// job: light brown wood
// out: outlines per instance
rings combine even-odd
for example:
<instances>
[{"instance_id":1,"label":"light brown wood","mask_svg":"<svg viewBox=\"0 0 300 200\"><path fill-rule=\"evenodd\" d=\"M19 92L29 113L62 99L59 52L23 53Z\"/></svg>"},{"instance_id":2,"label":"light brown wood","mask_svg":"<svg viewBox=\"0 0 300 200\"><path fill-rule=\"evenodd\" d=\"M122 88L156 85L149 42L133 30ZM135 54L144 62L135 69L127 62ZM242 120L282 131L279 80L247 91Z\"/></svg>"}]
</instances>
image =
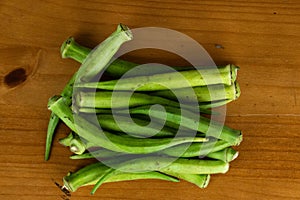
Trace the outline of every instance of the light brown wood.
<instances>
[{"instance_id":1,"label":"light brown wood","mask_svg":"<svg viewBox=\"0 0 300 200\"><path fill-rule=\"evenodd\" d=\"M238 78L242 91L240 99L227 106L227 124L243 131L245 141L237 148L241 154L238 159L232 162L230 170L226 175L214 175L208 188L202 190L186 182L177 183L149 180L104 184L94 196L89 195L91 187L83 188L71 195L73 200L102 199L266 199L300 199L300 71L300 4L298 0L236 0L228 1L214 0L198 1L194 0L188 1L167 0L162 2L157 0L145 1L132 0L128 1L76 1L0 0L0 7L0 184L0 200L20 199L43 200L63 199L63 193L55 186L54 181L61 183L61 179L69 171L74 171L88 162L69 160L70 151L57 143L57 139L62 137L69 131L64 125L60 125L53 147L51 159L47 162L43 160L45 139L49 113L46 107L48 98L60 92L79 64L70 60L61 60L59 50L61 44L68 36L74 36L77 41L90 47L95 46L111 33L118 23L122 22L132 28L152 26L169 28L185 33L203 45L218 64L232 63L241 66ZM171 60L168 54L147 54L143 51L130 54L127 58L138 62L153 58L159 61L165 60L169 64L183 64L181 60ZM19 71L18 77L21 81L10 81L8 86L4 77L17 68L25 68L27 78ZM215 48L220 44L224 48Z\"/></svg>"}]
</instances>

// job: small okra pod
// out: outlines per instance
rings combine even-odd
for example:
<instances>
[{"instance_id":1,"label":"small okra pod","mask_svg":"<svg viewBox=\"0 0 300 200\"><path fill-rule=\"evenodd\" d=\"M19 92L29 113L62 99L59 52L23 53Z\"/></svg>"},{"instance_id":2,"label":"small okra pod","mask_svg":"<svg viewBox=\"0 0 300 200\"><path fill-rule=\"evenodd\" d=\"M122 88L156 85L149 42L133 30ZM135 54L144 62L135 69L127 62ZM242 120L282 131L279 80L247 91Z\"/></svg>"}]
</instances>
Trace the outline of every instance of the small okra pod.
<instances>
[{"instance_id":1,"label":"small okra pod","mask_svg":"<svg viewBox=\"0 0 300 200\"><path fill-rule=\"evenodd\" d=\"M133 37L131 32L128 27L122 24L119 24L116 31L113 33L98 46L91 52L89 53L83 62L80 68L78 73L80 81L87 82L91 80L99 73L105 69L105 68L109 63L122 44L128 41L132 40Z\"/></svg>"}]
</instances>

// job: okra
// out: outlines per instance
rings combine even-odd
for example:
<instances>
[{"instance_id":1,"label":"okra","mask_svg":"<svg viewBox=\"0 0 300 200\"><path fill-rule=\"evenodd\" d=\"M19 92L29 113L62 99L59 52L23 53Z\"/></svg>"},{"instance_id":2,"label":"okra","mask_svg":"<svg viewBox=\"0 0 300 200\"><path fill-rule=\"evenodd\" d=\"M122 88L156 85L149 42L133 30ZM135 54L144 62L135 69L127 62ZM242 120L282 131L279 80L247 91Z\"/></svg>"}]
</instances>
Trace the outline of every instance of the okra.
<instances>
[{"instance_id":1,"label":"okra","mask_svg":"<svg viewBox=\"0 0 300 200\"><path fill-rule=\"evenodd\" d=\"M87 92L83 92L81 91L76 94L75 98L75 102L78 107L82 107L101 108L105 109L110 108L123 108L134 107L144 105L159 104L164 105L168 105L176 107L179 107L180 105L178 102L160 97L145 94L141 93L135 93L120 91L113 91L115 92L109 91Z\"/></svg>"},{"instance_id":2,"label":"okra","mask_svg":"<svg viewBox=\"0 0 300 200\"><path fill-rule=\"evenodd\" d=\"M210 153L206 156L213 159L221 160L225 162L230 162L237 158L238 156L238 152L232 148L228 147L229 148L226 148L222 150L215 152Z\"/></svg>"},{"instance_id":3,"label":"okra","mask_svg":"<svg viewBox=\"0 0 300 200\"><path fill-rule=\"evenodd\" d=\"M132 40L133 37L131 32L128 27L122 24L119 24L116 31L113 33L107 38L97 47L91 52L90 52L84 60L78 72L79 77L77 78L82 82L87 82L92 80L96 75L104 70L110 62L115 53L116 53L122 44L128 41Z\"/></svg>"},{"instance_id":4,"label":"okra","mask_svg":"<svg viewBox=\"0 0 300 200\"><path fill-rule=\"evenodd\" d=\"M132 39L132 35L130 30L125 25L119 24L116 31L113 33L104 41L91 53L86 53L88 52L87 48L81 47L72 48L72 43L73 44L72 40L68 40L62 45L61 50L62 56L65 57L72 55L77 55L79 61L84 62L80 68L79 72L75 73L64 89L61 95L65 100L67 105L71 104L71 99L73 91L73 85L77 77L82 81L88 81L92 79L108 64L112 57L123 43ZM49 158L54 132L59 122L58 117L53 114L51 114L48 126L46 141L45 156L45 160L48 160ZM98 61L101 60L101 62Z\"/></svg>"},{"instance_id":5,"label":"okra","mask_svg":"<svg viewBox=\"0 0 300 200\"><path fill-rule=\"evenodd\" d=\"M190 91L185 88L176 89L172 90L164 90L151 93L151 95L158 96L174 100L180 99L180 102L187 102L194 101L194 96L192 96L192 95L196 95L198 102L209 102L223 100L236 100L240 95L240 90L239 86L237 82L233 82L235 83L231 85L215 85L205 86L195 87L193 88L194 94L191 95Z\"/></svg>"},{"instance_id":6,"label":"okra","mask_svg":"<svg viewBox=\"0 0 300 200\"><path fill-rule=\"evenodd\" d=\"M219 152L223 149L231 146L231 144L227 142L222 140L217 140L219 141L212 141L205 143L191 143L189 146L185 145L179 145L168 148L157 153L159 154L166 155L176 157L181 157L185 158L194 157L204 157L215 152Z\"/></svg>"},{"instance_id":7,"label":"okra","mask_svg":"<svg viewBox=\"0 0 300 200\"><path fill-rule=\"evenodd\" d=\"M194 184L200 188L206 188L209 183L210 179L210 175L208 174L188 174L178 173L167 171L161 170L162 173L166 173L168 175L175 177L179 179L181 179Z\"/></svg>"},{"instance_id":8,"label":"okra","mask_svg":"<svg viewBox=\"0 0 300 200\"><path fill-rule=\"evenodd\" d=\"M230 64L220 68L216 69L214 68L208 69L190 70L178 72L173 72L158 74L147 76L140 76L124 78L119 80L113 80L97 82L81 83L74 85L79 88L94 88L106 90L118 90L141 91L154 91L170 89L178 89L184 87L193 87L210 85L215 84L223 84L230 85L236 80L236 76L238 67Z\"/></svg>"},{"instance_id":9,"label":"okra","mask_svg":"<svg viewBox=\"0 0 300 200\"><path fill-rule=\"evenodd\" d=\"M198 114L188 111L184 111L185 114L183 116L180 109L166 106L164 107L166 111L161 110L156 107L146 106L142 106L130 109L130 114L142 114L150 116L154 118L160 119L164 120L166 117L166 121L169 122L169 126L177 126L175 127L181 126L195 130L206 134L209 133L208 135L228 142L233 145L237 145L241 142L242 138L241 132L239 130L235 130L228 127L220 124L205 117L197 115ZM201 119L198 121L195 119Z\"/></svg>"},{"instance_id":10,"label":"okra","mask_svg":"<svg viewBox=\"0 0 300 200\"><path fill-rule=\"evenodd\" d=\"M110 130L118 132L124 132L127 134L137 137L174 137L176 134L176 130L173 129L169 127L160 127L163 125L157 122L151 122L151 125L149 125L149 121L141 119L142 118L133 118L129 119L128 117L124 116L118 116L117 119L117 123L116 121L112 115L104 114L100 114L102 115L97 115L99 124L103 129ZM131 122L135 123L137 124L131 124L133 123Z\"/></svg>"},{"instance_id":11,"label":"okra","mask_svg":"<svg viewBox=\"0 0 300 200\"><path fill-rule=\"evenodd\" d=\"M61 52L62 58L68 58L73 59L81 63L84 61L87 56L87 55L93 50L86 47L79 45L72 36L65 41L64 42L61 47ZM139 64L134 63L123 60L116 58L106 69L105 73L112 77L116 78L120 78L121 77L127 72L139 65ZM140 70L136 67L135 71L131 71L131 75L133 76L150 75L152 74L169 72L170 70L166 68L162 68L158 70ZM175 69L179 71L189 70L195 68L189 67L172 67Z\"/></svg>"},{"instance_id":12,"label":"okra","mask_svg":"<svg viewBox=\"0 0 300 200\"><path fill-rule=\"evenodd\" d=\"M169 138L155 139L127 137L122 136L103 131L80 115L76 116L76 123L75 125L71 109L65 105L63 101L55 96L49 100L48 108L58 116L69 128L80 136L88 141L92 141L96 146L119 152L131 153L138 154L143 154L155 152L173 146L180 144L192 142L206 142L209 140L207 138L197 137L187 137Z\"/></svg>"},{"instance_id":13,"label":"okra","mask_svg":"<svg viewBox=\"0 0 300 200\"><path fill-rule=\"evenodd\" d=\"M65 189L66 187L69 191L73 192L77 190L77 189L81 187L90 185L94 185L98 182L100 177L107 172L110 168L107 166L99 162L97 162L92 164L88 165L74 173L70 173L66 176L63 179ZM111 177L104 182L115 182L132 180L143 179L156 179L170 181L174 182L178 182L179 180L170 176L163 174L159 172L156 172L152 171L154 172L134 173L129 173L123 172Z\"/></svg>"},{"instance_id":14,"label":"okra","mask_svg":"<svg viewBox=\"0 0 300 200\"><path fill-rule=\"evenodd\" d=\"M175 157L187 158L200 157L207 157L221 160L225 162L229 162L233 160L237 157L238 153L235 150L227 148L231 146L228 142L220 140L215 142L199 143L192 143L189 145L184 144L175 146L156 152L155 154L160 155L165 155ZM90 151L80 155L74 155L69 158L74 159L87 159L96 158L101 160L106 159L127 155L129 154L124 154L117 152L111 151L103 148L95 151ZM87 146L92 147L92 144L84 144ZM80 147L77 148L80 149Z\"/></svg>"},{"instance_id":15,"label":"okra","mask_svg":"<svg viewBox=\"0 0 300 200\"><path fill-rule=\"evenodd\" d=\"M48 125L46 140L45 157L46 162L49 159L51 148L53 138L55 130L59 122L59 117L57 117L52 111L51 113ZM62 98L66 105L70 105L72 102L73 85L77 75L77 73L75 73L68 82L64 88L61 94L61 98Z\"/></svg>"},{"instance_id":16,"label":"okra","mask_svg":"<svg viewBox=\"0 0 300 200\"><path fill-rule=\"evenodd\" d=\"M173 160L175 159L171 157L153 156L146 156L144 157L132 159L128 161L122 162L115 165L117 170L124 172L133 172L158 171L162 171L166 173L170 172L174 173L193 174L207 174L226 173L229 168L229 164L225 162L217 160L204 160L191 158L191 159L184 158L180 158Z\"/></svg>"}]
</instances>

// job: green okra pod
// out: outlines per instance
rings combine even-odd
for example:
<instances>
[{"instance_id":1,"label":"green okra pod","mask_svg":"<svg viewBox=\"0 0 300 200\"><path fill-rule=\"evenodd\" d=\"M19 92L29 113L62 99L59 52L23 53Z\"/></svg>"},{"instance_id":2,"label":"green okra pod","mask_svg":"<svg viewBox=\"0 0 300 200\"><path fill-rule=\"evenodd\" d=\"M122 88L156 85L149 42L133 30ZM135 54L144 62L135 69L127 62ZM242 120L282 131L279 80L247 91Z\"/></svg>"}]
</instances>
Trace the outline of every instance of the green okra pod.
<instances>
[{"instance_id":1,"label":"green okra pod","mask_svg":"<svg viewBox=\"0 0 300 200\"><path fill-rule=\"evenodd\" d=\"M64 42L61 47L61 52L62 58L70 58L82 63L87 56L87 55L93 50L86 47L79 45L72 36L65 41ZM134 63L123 60L117 58L108 66L105 72L111 76L115 78L119 78L123 76L125 73L139 65L139 64ZM165 68L160 69L159 71L155 70L148 71L142 70L140 70L136 68L136 71L132 72L131 73L132 76L151 75L149 74L162 73L169 72L169 69ZM174 69L181 71L186 70L195 69L191 67L174 67Z\"/></svg>"},{"instance_id":2,"label":"green okra pod","mask_svg":"<svg viewBox=\"0 0 300 200\"><path fill-rule=\"evenodd\" d=\"M84 153L80 155L74 155L70 156L70 159L89 159L96 158L102 160L104 160L121 156L126 155L123 153L117 152L102 148L95 151L91 151Z\"/></svg>"},{"instance_id":3,"label":"green okra pod","mask_svg":"<svg viewBox=\"0 0 300 200\"><path fill-rule=\"evenodd\" d=\"M86 47L80 45L75 41L73 37L69 37L68 39L64 41L62 45L60 50L62 58L71 58L75 60L80 63L84 63L83 62L92 50Z\"/></svg>"},{"instance_id":4,"label":"green okra pod","mask_svg":"<svg viewBox=\"0 0 300 200\"><path fill-rule=\"evenodd\" d=\"M206 160L190 158L190 159L185 158L181 158L175 159L171 157L153 156L144 156L144 157L132 159L124 162L118 163L116 168L120 171L127 172L134 172L157 171L162 171L167 174L168 172L172 173L195 174L209 174L226 173L229 168L229 164L225 162L217 160Z\"/></svg>"},{"instance_id":5,"label":"green okra pod","mask_svg":"<svg viewBox=\"0 0 300 200\"><path fill-rule=\"evenodd\" d=\"M88 141L91 141L96 145L94 146L103 147L114 151L121 152L139 154L143 154L152 153L173 146L180 144L192 142L206 142L209 140L207 138L199 137L189 137L167 138L158 139L146 138L138 138L127 136L126 137L119 135L114 134L101 130L96 126L88 121L81 116L76 116L76 123L75 125L73 115L71 110L61 99L56 96L50 99L48 104L48 108L58 116L69 128L80 136Z\"/></svg>"},{"instance_id":6,"label":"green okra pod","mask_svg":"<svg viewBox=\"0 0 300 200\"><path fill-rule=\"evenodd\" d=\"M87 82L91 80L99 73L105 69L105 68L109 63L114 55L118 50L122 44L128 41L132 40L133 37L131 32L128 27L122 24L119 24L116 31L113 33L106 39L96 48L90 53L89 53L84 61L81 66L78 73L80 81L85 82Z\"/></svg>"},{"instance_id":7,"label":"green okra pod","mask_svg":"<svg viewBox=\"0 0 300 200\"><path fill-rule=\"evenodd\" d=\"M222 150L227 148L231 146L231 144L225 141L219 140L214 142L213 141L205 143L192 143L189 145L184 144L180 145L178 145L156 152L156 154L161 155L166 155L176 157L188 158L195 157L204 157L208 155L211 155L208 157L216 158L216 156L222 157L219 155L221 151L222 153L220 154L224 157L230 158L230 156L226 156ZM73 159L89 159L94 158L105 159L117 157L125 154L108 150L103 148L95 151L90 151L80 155L74 155L69 158ZM218 154L214 154L214 152L219 152ZM227 161L231 159L226 159ZM91 146L93 145L88 145Z\"/></svg>"},{"instance_id":8,"label":"green okra pod","mask_svg":"<svg viewBox=\"0 0 300 200\"><path fill-rule=\"evenodd\" d=\"M47 161L49 159L51 148L53 138L55 130L59 122L59 117L57 117L52 111L50 117L48 124L46 140L45 154L45 158L43 158Z\"/></svg>"},{"instance_id":9,"label":"green okra pod","mask_svg":"<svg viewBox=\"0 0 300 200\"><path fill-rule=\"evenodd\" d=\"M209 153L207 156L207 157L212 158L217 160L221 160L225 162L230 162L237 158L238 156L238 152L232 148L228 147L229 148L226 148L222 150L214 152Z\"/></svg>"},{"instance_id":10,"label":"green okra pod","mask_svg":"<svg viewBox=\"0 0 300 200\"><path fill-rule=\"evenodd\" d=\"M103 129L110 130L118 132L124 132L125 130L126 134L128 134L137 137L160 137L158 138L167 137L174 137L176 134L176 130L173 129L169 127L162 127L161 129L161 125L160 123L152 122L151 126L148 126L149 122L149 121L141 119L142 118L131 118L131 120L128 119L128 117L124 116L119 116L117 117L118 121L116 123L115 117L114 119L113 115L107 114L100 114L102 115L97 115L99 124ZM132 126L134 125L130 122L132 121L137 124L137 125Z\"/></svg>"},{"instance_id":11,"label":"green okra pod","mask_svg":"<svg viewBox=\"0 0 300 200\"><path fill-rule=\"evenodd\" d=\"M56 128L59 122L59 117L57 116L52 112L51 113L48 125L46 141L45 156L45 160L48 160L50 155L51 147L54 134ZM64 88L61 94L61 98L62 98L66 105L70 105L72 102L73 85L77 75L77 73L75 73L68 82Z\"/></svg>"},{"instance_id":12,"label":"green okra pod","mask_svg":"<svg viewBox=\"0 0 300 200\"><path fill-rule=\"evenodd\" d=\"M202 116L198 116L196 113L185 111L185 116L181 114L181 110L179 108L175 108L167 106L164 107L166 111L162 110L158 108L154 108L150 106L142 106L130 109L130 114L142 114L151 116L151 117L164 120L166 117L167 124L168 126L168 121L170 126L182 126L188 128L190 128L203 133L208 133L209 130L212 135L209 135L223 140L233 145L238 145L242 140L242 136L240 131L232 129L224 125L222 125L207 118ZM200 122L194 120L199 119L200 117ZM181 123L184 118L185 123Z\"/></svg>"},{"instance_id":13,"label":"green okra pod","mask_svg":"<svg viewBox=\"0 0 300 200\"><path fill-rule=\"evenodd\" d=\"M62 58L70 58L75 60L82 64L84 60L85 60L88 55L88 54L93 50L86 47L79 45L72 36L65 41L64 42L61 47L61 52ZM105 72L106 72L111 76L118 78L125 74L125 73L133 68L139 64L137 64L119 59L115 59L107 68Z\"/></svg>"},{"instance_id":14,"label":"green okra pod","mask_svg":"<svg viewBox=\"0 0 300 200\"><path fill-rule=\"evenodd\" d=\"M192 143L188 146L184 145L179 145L168 148L158 152L159 154L177 157L187 158L192 157L203 157L208 155L206 154L209 154L220 151L226 148L231 146L231 144L227 142L222 140L217 140L219 141L212 141L205 143Z\"/></svg>"},{"instance_id":15,"label":"green okra pod","mask_svg":"<svg viewBox=\"0 0 300 200\"><path fill-rule=\"evenodd\" d=\"M109 62L112 57L123 43L132 39L131 33L125 25L120 24L115 32L97 47L95 51L91 53L87 60L83 64L80 69L80 75L84 74L80 78L85 81L91 80L94 76L102 70ZM61 48L61 52L63 57L69 57L67 56L77 55L78 61L83 61L87 56L89 51L87 48L81 47L72 48L74 43L74 41L70 39L63 44ZM56 126L57 126L59 121L58 117L53 114L52 113L49 121L46 140L45 159L46 160L50 159L49 158L52 142L52 140ZM65 87L61 95L68 106L72 101L71 99L73 91L73 85L77 77L78 73L75 73L71 79ZM100 58L101 62L98 62Z\"/></svg>"},{"instance_id":16,"label":"green okra pod","mask_svg":"<svg viewBox=\"0 0 300 200\"><path fill-rule=\"evenodd\" d=\"M194 93L195 94L197 98L198 102L209 102L223 100L236 100L240 95L240 90L239 86L237 82L233 83L235 84L229 85L219 85L221 84L206 86L193 87ZM151 93L151 95L158 96L174 100L180 99L180 102L188 102L193 101L193 97L189 90L186 90L186 88L179 88L181 89L168 90L164 90Z\"/></svg>"},{"instance_id":17,"label":"green okra pod","mask_svg":"<svg viewBox=\"0 0 300 200\"><path fill-rule=\"evenodd\" d=\"M110 168L107 166L99 162L96 162L96 163L88 165L74 173L70 173L66 176L63 179L64 185L69 191L73 192L77 190L77 189L81 187L90 185L94 185L98 182L100 177L107 172ZM178 182L178 179L158 172L154 172L134 173L128 173L124 172L110 177L104 182L115 182L132 180L145 179L156 179L170 181L174 182Z\"/></svg>"},{"instance_id":18,"label":"green okra pod","mask_svg":"<svg viewBox=\"0 0 300 200\"><path fill-rule=\"evenodd\" d=\"M203 86L215 84L223 84L230 85L236 80L236 76L238 67L231 65L226 65L225 67L205 69L193 70L189 70L178 72L173 72L158 74L147 76L140 76L124 78L120 80L112 80L99 82L79 83L74 86L84 88L94 88L106 90L113 90L146 91L154 91L170 89L176 89L184 87L190 87ZM118 86L116 89L116 84Z\"/></svg>"},{"instance_id":19,"label":"green okra pod","mask_svg":"<svg viewBox=\"0 0 300 200\"><path fill-rule=\"evenodd\" d=\"M160 97L156 96L153 96L141 93L135 93L120 91L98 91L96 92L77 92L75 99L76 105L79 107L86 107L106 109L111 108L123 108L134 107L144 105L151 105L155 104L168 105L176 107L180 106L178 102Z\"/></svg>"}]
</instances>

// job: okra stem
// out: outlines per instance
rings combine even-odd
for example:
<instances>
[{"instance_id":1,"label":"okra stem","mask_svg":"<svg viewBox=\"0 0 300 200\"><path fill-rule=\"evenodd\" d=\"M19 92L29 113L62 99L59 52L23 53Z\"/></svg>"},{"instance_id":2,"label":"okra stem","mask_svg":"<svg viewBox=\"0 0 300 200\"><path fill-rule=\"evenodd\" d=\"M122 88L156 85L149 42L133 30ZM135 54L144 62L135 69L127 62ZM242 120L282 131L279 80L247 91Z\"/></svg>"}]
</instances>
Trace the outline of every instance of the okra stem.
<instances>
[{"instance_id":1,"label":"okra stem","mask_svg":"<svg viewBox=\"0 0 300 200\"><path fill-rule=\"evenodd\" d=\"M80 155L84 153L86 149L87 149L90 147L86 145L88 144L84 142L82 138L81 138L75 133L71 132L66 138L63 138L59 140L59 143L65 146L70 147L70 151L76 154L78 154Z\"/></svg>"},{"instance_id":2,"label":"okra stem","mask_svg":"<svg viewBox=\"0 0 300 200\"><path fill-rule=\"evenodd\" d=\"M83 62L91 51L92 50L88 48L80 45L75 41L73 37L71 37L64 41L61 47L61 54L62 58L71 58L75 60L80 63L84 63Z\"/></svg>"}]
</instances>

